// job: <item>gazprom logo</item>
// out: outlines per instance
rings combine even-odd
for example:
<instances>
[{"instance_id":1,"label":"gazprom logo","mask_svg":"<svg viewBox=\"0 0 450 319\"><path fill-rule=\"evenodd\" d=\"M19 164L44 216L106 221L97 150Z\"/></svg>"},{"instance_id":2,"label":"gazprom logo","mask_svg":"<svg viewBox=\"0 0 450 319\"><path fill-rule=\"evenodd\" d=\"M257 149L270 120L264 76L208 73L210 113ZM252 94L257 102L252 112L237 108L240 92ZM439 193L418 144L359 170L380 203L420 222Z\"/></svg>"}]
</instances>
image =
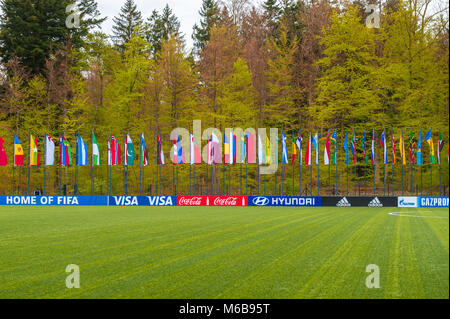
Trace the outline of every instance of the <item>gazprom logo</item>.
<instances>
[{"instance_id":1,"label":"gazprom logo","mask_svg":"<svg viewBox=\"0 0 450 319\"><path fill-rule=\"evenodd\" d=\"M270 200L268 199L270 198L264 197L255 197L252 202L254 205L259 206L266 206L268 205Z\"/></svg>"}]
</instances>

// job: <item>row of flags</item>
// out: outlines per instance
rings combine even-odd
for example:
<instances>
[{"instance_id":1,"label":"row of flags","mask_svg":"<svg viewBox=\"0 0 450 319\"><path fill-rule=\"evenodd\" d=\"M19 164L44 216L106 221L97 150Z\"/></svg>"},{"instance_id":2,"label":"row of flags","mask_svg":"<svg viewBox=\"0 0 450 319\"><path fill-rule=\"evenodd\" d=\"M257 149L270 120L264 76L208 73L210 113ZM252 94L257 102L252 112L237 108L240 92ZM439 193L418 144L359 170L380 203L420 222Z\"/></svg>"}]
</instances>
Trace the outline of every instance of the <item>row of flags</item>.
<instances>
[{"instance_id":1,"label":"row of flags","mask_svg":"<svg viewBox=\"0 0 450 319\"><path fill-rule=\"evenodd\" d=\"M224 145L223 162L230 165L237 164L256 163L256 136L248 131L238 137L232 131L224 136ZM372 131L371 149L369 154L367 148L366 131L360 139L353 130L352 138L345 132L343 148L345 152L345 164L350 165L350 152L353 164L357 164L357 156L358 140L360 140L365 164L375 164L375 130ZM315 152L315 165L319 165L319 137L317 132L313 137L310 131L303 158L303 138L300 130L297 137L292 133L292 165L298 155L298 161L301 166L304 158L304 164L308 166L312 165L313 148ZM122 156L121 143L112 135L108 140L108 166L122 165L129 166L134 165L135 157L135 147L128 133L124 142L124 151ZM423 166L422 145L422 130L417 141L410 130L408 153L406 153L406 142L402 132L399 139L399 149L402 166L407 164L407 154L409 154L409 163ZM173 155L173 165L188 164L201 164L201 153L199 144L194 135L190 134L190 158L187 162L180 138L174 140ZM337 130L332 133L328 132L325 143L323 158L325 165L337 164ZM207 138L207 165L221 163L218 137L212 132ZM90 164L87 145L79 134L76 134L76 151L75 166L86 166ZM272 160L270 139L266 135L266 143L262 144L262 137L258 135L258 165L270 165ZM71 146L66 137L61 136L59 142L59 162L61 166L69 166L73 164ZM423 139L429 144L431 164L441 163L441 154L444 146L444 142L441 132L439 138L436 158L431 128ZM55 143L50 135L45 134L44 141L44 166L50 166L55 165ZM29 134L29 166L40 166L40 161L38 146L38 139ZM24 151L21 143L16 135L14 135L14 166L24 166ZM100 148L94 133L92 133L92 153L91 162L93 166L101 166ZM143 132L140 139L140 166L148 166L148 154ZM388 137L384 129L380 139L383 156L383 164L389 164L388 155ZM288 164L289 160L286 135L282 130L282 164ZM161 138L157 136L157 163L165 166L165 160ZM392 130L389 138L392 154L392 165L397 163L396 152L396 142ZM4 141L0 136L0 165L7 165L8 161L4 145ZM240 158L237 158L237 151L240 147ZM333 154L331 154L332 145L334 147ZM274 160L278 163L278 157ZM274 154L278 156L278 152Z\"/></svg>"}]
</instances>

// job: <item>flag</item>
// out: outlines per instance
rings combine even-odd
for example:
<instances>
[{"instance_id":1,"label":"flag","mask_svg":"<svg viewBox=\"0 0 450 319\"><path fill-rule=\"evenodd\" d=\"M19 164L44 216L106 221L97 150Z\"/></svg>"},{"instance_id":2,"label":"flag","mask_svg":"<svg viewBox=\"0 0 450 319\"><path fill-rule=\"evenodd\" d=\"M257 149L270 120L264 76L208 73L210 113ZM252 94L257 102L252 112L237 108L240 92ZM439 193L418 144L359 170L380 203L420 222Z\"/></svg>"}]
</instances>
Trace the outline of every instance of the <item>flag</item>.
<instances>
[{"instance_id":1,"label":"flag","mask_svg":"<svg viewBox=\"0 0 450 319\"><path fill-rule=\"evenodd\" d=\"M38 166L40 165L40 161L38 148L37 143L37 138L33 137L33 135L30 135L29 137L30 141L29 158L29 165L32 166Z\"/></svg>"},{"instance_id":2,"label":"flag","mask_svg":"<svg viewBox=\"0 0 450 319\"><path fill-rule=\"evenodd\" d=\"M175 164L185 164L186 161L185 160L183 149L180 138L179 136L178 139L176 141L177 157L176 155L177 163Z\"/></svg>"},{"instance_id":3,"label":"flag","mask_svg":"<svg viewBox=\"0 0 450 319\"><path fill-rule=\"evenodd\" d=\"M240 162L241 164L245 164L246 160L246 135L245 135L241 133L240 143L241 147L240 155L241 159Z\"/></svg>"},{"instance_id":4,"label":"flag","mask_svg":"<svg viewBox=\"0 0 450 319\"><path fill-rule=\"evenodd\" d=\"M286 141L286 136L282 130L282 163L284 164L288 164L288 155Z\"/></svg>"},{"instance_id":5,"label":"flag","mask_svg":"<svg viewBox=\"0 0 450 319\"><path fill-rule=\"evenodd\" d=\"M324 163L325 165L329 165L330 163L329 157L330 151L330 136L329 132L328 132L325 144L324 153Z\"/></svg>"},{"instance_id":6,"label":"flag","mask_svg":"<svg viewBox=\"0 0 450 319\"><path fill-rule=\"evenodd\" d=\"M431 164L435 164L436 162L434 147L431 130L431 128L425 137L425 141L429 144L430 150L430 158Z\"/></svg>"},{"instance_id":7,"label":"flag","mask_svg":"<svg viewBox=\"0 0 450 319\"><path fill-rule=\"evenodd\" d=\"M127 166L132 166L134 165L135 153L134 145L129 135L130 134L127 134L125 142L124 159L124 165Z\"/></svg>"},{"instance_id":8,"label":"flag","mask_svg":"<svg viewBox=\"0 0 450 319\"><path fill-rule=\"evenodd\" d=\"M314 147L316 154L316 160L315 164L318 165L319 165L319 157L318 140L318 135L316 132L316 136L315 134L313 141L312 139L312 143Z\"/></svg>"},{"instance_id":9,"label":"flag","mask_svg":"<svg viewBox=\"0 0 450 319\"><path fill-rule=\"evenodd\" d=\"M0 166L4 166L8 164L7 154L3 144L4 144L5 141L0 137Z\"/></svg>"},{"instance_id":10,"label":"flag","mask_svg":"<svg viewBox=\"0 0 450 319\"><path fill-rule=\"evenodd\" d=\"M229 164L231 165L235 164L236 160L236 138L234 134L230 130L229 141Z\"/></svg>"},{"instance_id":11,"label":"flag","mask_svg":"<svg viewBox=\"0 0 450 319\"><path fill-rule=\"evenodd\" d=\"M14 166L21 166L23 165L24 153L22 146L17 136L15 134L14 136Z\"/></svg>"},{"instance_id":12,"label":"flag","mask_svg":"<svg viewBox=\"0 0 450 319\"><path fill-rule=\"evenodd\" d=\"M210 139L211 155L211 164L215 164L220 163L220 158L219 143L219 139L212 131Z\"/></svg>"},{"instance_id":13,"label":"flag","mask_svg":"<svg viewBox=\"0 0 450 319\"><path fill-rule=\"evenodd\" d=\"M161 165L165 165L165 159L162 145L162 141L160 137L161 136L158 136L157 140L158 156L158 164Z\"/></svg>"},{"instance_id":14,"label":"flag","mask_svg":"<svg viewBox=\"0 0 450 319\"><path fill-rule=\"evenodd\" d=\"M334 166L337 162L337 132L335 129L331 137L330 138L331 140L334 144L334 150L332 158L332 164L334 164Z\"/></svg>"},{"instance_id":15,"label":"flag","mask_svg":"<svg viewBox=\"0 0 450 319\"><path fill-rule=\"evenodd\" d=\"M295 157L297 156L297 149L295 136L293 131L292 133L292 163L293 165L295 161Z\"/></svg>"},{"instance_id":16,"label":"flag","mask_svg":"<svg viewBox=\"0 0 450 319\"><path fill-rule=\"evenodd\" d=\"M112 166L116 166L121 164L121 148L119 143L117 139L113 136L111 136L111 164Z\"/></svg>"},{"instance_id":17,"label":"flag","mask_svg":"<svg viewBox=\"0 0 450 319\"><path fill-rule=\"evenodd\" d=\"M413 134L412 128L410 132L409 147L409 154L410 164L414 164L415 160L414 153L414 148L416 144L416 140L415 142Z\"/></svg>"},{"instance_id":18,"label":"flag","mask_svg":"<svg viewBox=\"0 0 450 319\"><path fill-rule=\"evenodd\" d=\"M100 150L99 145L96 139L94 132L92 134L92 165L95 166L99 166L101 165Z\"/></svg>"},{"instance_id":19,"label":"flag","mask_svg":"<svg viewBox=\"0 0 450 319\"><path fill-rule=\"evenodd\" d=\"M263 146L261 138L261 137L258 133L258 161L259 165L264 165L265 161L264 157Z\"/></svg>"},{"instance_id":20,"label":"flag","mask_svg":"<svg viewBox=\"0 0 450 319\"><path fill-rule=\"evenodd\" d=\"M418 142L416 158L416 164L419 165L423 165L422 151L421 130L420 130L419 134L419 138Z\"/></svg>"},{"instance_id":21,"label":"flag","mask_svg":"<svg viewBox=\"0 0 450 319\"><path fill-rule=\"evenodd\" d=\"M266 136L266 164L269 165L271 164L271 145L269 137Z\"/></svg>"},{"instance_id":22,"label":"flag","mask_svg":"<svg viewBox=\"0 0 450 319\"><path fill-rule=\"evenodd\" d=\"M364 155L365 165L369 164L368 163L368 161L366 149L366 138L365 129L363 133L362 143L363 155Z\"/></svg>"},{"instance_id":23,"label":"flag","mask_svg":"<svg viewBox=\"0 0 450 319\"><path fill-rule=\"evenodd\" d=\"M44 142L45 144L45 152L44 157L45 155L45 161L44 165L46 166L50 166L54 165L55 159L55 144L52 138L47 134L46 133Z\"/></svg>"},{"instance_id":24,"label":"flag","mask_svg":"<svg viewBox=\"0 0 450 319\"><path fill-rule=\"evenodd\" d=\"M63 166L68 166L72 165L71 147L67 139L63 136L60 139L60 165Z\"/></svg>"},{"instance_id":25,"label":"flag","mask_svg":"<svg viewBox=\"0 0 450 319\"><path fill-rule=\"evenodd\" d=\"M312 149L312 136L310 132L308 143L306 152L305 157L305 165L308 166L312 165L312 155L311 157Z\"/></svg>"},{"instance_id":26,"label":"flag","mask_svg":"<svg viewBox=\"0 0 450 319\"><path fill-rule=\"evenodd\" d=\"M302 139L301 132L300 130L297 138L296 143L296 144L299 150L299 165L302 165Z\"/></svg>"},{"instance_id":27,"label":"flag","mask_svg":"<svg viewBox=\"0 0 450 319\"><path fill-rule=\"evenodd\" d=\"M144 133L142 133L140 141L140 166L147 166L148 164L148 153L146 148L145 139Z\"/></svg>"},{"instance_id":28,"label":"flag","mask_svg":"<svg viewBox=\"0 0 450 319\"><path fill-rule=\"evenodd\" d=\"M371 164L374 165L375 165L375 131L373 128L372 139L371 156Z\"/></svg>"},{"instance_id":29,"label":"flag","mask_svg":"<svg viewBox=\"0 0 450 319\"><path fill-rule=\"evenodd\" d=\"M208 155L207 159L207 163L208 165L212 165L213 158L212 149L212 138L207 136L207 155Z\"/></svg>"},{"instance_id":30,"label":"flag","mask_svg":"<svg viewBox=\"0 0 450 319\"><path fill-rule=\"evenodd\" d=\"M348 138L348 133L346 130L345 136L344 143L343 147L346 153L346 164L348 167L349 163L349 155Z\"/></svg>"},{"instance_id":31,"label":"flag","mask_svg":"<svg viewBox=\"0 0 450 319\"><path fill-rule=\"evenodd\" d=\"M110 166L112 165L112 161L111 146L110 140L108 140L107 144L108 150L107 161L107 165Z\"/></svg>"},{"instance_id":32,"label":"flag","mask_svg":"<svg viewBox=\"0 0 450 319\"><path fill-rule=\"evenodd\" d=\"M393 134L393 130L391 130L391 146L393 154L393 165L396 164L396 154L395 139Z\"/></svg>"},{"instance_id":33,"label":"flag","mask_svg":"<svg viewBox=\"0 0 450 319\"><path fill-rule=\"evenodd\" d=\"M75 163L79 166L84 166L88 165L88 153L87 146L80 135L78 133L76 139L77 139L76 143L77 151L77 163Z\"/></svg>"},{"instance_id":34,"label":"flag","mask_svg":"<svg viewBox=\"0 0 450 319\"><path fill-rule=\"evenodd\" d=\"M351 141L351 145L350 145L353 157L354 164L356 164L356 143L357 139L355 134L355 130L353 130L353 136Z\"/></svg>"},{"instance_id":35,"label":"flag","mask_svg":"<svg viewBox=\"0 0 450 319\"><path fill-rule=\"evenodd\" d=\"M197 144L197 142L194 136L194 135L191 134L190 137L191 142L190 143L190 164L192 165L196 165L201 164L201 155L200 150Z\"/></svg>"},{"instance_id":36,"label":"flag","mask_svg":"<svg viewBox=\"0 0 450 319\"><path fill-rule=\"evenodd\" d=\"M402 164L404 167L406 164L406 157L405 146L404 142L403 131L401 133L399 142L400 152Z\"/></svg>"},{"instance_id":37,"label":"flag","mask_svg":"<svg viewBox=\"0 0 450 319\"><path fill-rule=\"evenodd\" d=\"M256 151L255 147L256 143L255 139L255 135L249 132L247 132L247 156L247 161L249 164L253 164L256 163Z\"/></svg>"},{"instance_id":38,"label":"flag","mask_svg":"<svg viewBox=\"0 0 450 319\"><path fill-rule=\"evenodd\" d=\"M440 136L439 135L438 150L437 155L438 159L438 163L440 166L441 162L441 153L443 149L444 145L445 141L444 143L443 137L441 132L439 132Z\"/></svg>"},{"instance_id":39,"label":"flag","mask_svg":"<svg viewBox=\"0 0 450 319\"><path fill-rule=\"evenodd\" d=\"M387 147L386 143L386 139L385 130L383 130L383 132L381 136L380 142L382 146L383 150L383 162L384 164L388 164Z\"/></svg>"},{"instance_id":40,"label":"flag","mask_svg":"<svg viewBox=\"0 0 450 319\"><path fill-rule=\"evenodd\" d=\"M230 149L229 136L228 138L226 134L224 134L224 164L229 164L230 162Z\"/></svg>"}]
</instances>

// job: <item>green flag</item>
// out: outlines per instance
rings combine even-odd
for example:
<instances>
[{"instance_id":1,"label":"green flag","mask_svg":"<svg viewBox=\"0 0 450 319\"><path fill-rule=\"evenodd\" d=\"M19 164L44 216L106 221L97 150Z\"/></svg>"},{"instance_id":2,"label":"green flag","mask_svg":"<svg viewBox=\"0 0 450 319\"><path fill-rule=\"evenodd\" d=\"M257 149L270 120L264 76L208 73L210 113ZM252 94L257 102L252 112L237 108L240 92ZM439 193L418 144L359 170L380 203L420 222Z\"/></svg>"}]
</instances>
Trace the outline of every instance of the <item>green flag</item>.
<instances>
[{"instance_id":1,"label":"green flag","mask_svg":"<svg viewBox=\"0 0 450 319\"><path fill-rule=\"evenodd\" d=\"M92 160L93 166L97 166L101 165L100 153L100 149L94 133L92 135L92 152L93 156Z\"/></svg>"}]
</instances>

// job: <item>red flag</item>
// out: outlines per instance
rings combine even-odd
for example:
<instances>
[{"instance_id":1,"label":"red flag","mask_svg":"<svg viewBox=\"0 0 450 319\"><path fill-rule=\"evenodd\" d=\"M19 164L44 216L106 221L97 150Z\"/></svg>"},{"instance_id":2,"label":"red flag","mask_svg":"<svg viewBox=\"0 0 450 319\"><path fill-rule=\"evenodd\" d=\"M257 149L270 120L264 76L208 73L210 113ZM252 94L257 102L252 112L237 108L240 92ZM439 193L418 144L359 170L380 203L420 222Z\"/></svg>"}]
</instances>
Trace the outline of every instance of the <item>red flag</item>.
<instances>
[{"instance_id":1,"label":"red flag","mask_svg":"<svg viewBox=\"0 0 450 319\"><path fill-rule=\"evenodd\" d=\"M8 161L6 151L3 145L4 141L0 136L0 166L4 166L8 164Z\"/></svg>"}]
</instances>

